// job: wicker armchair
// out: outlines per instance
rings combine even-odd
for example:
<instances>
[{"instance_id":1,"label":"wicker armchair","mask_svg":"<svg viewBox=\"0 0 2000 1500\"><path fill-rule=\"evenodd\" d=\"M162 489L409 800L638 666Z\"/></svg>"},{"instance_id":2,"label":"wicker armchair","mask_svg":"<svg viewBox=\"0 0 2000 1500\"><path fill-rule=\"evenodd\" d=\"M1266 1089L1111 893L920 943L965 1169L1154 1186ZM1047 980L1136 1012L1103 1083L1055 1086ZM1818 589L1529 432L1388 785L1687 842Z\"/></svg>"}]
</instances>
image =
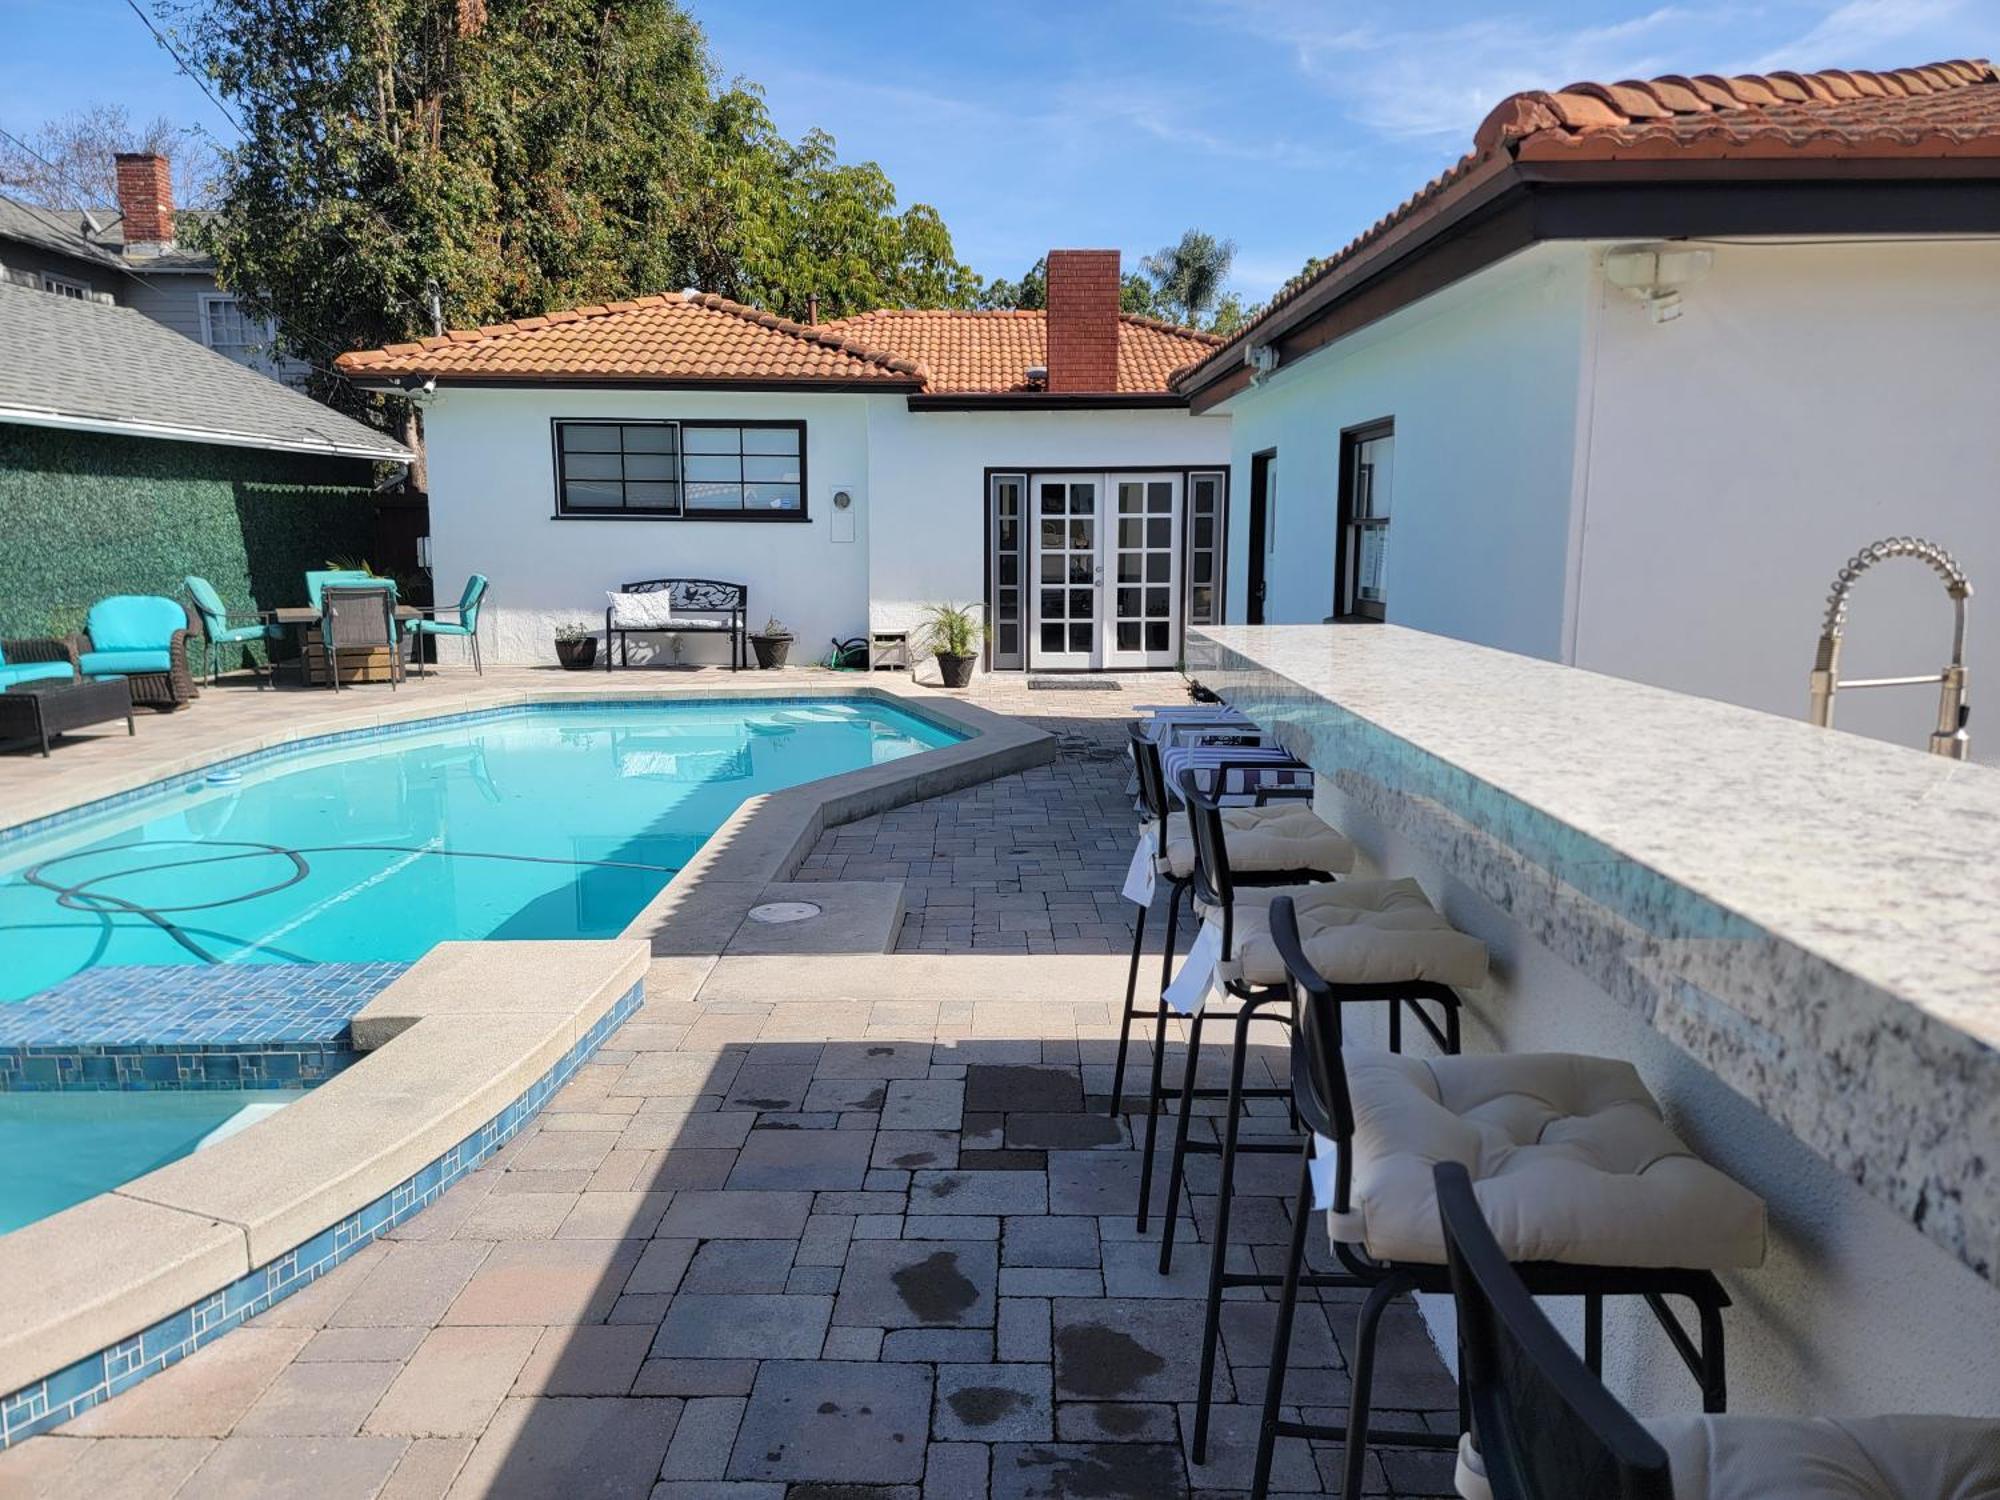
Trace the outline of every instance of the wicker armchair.
<instances>
[{"instance_id":1,"label":"wicker armchair","mask_svg":"<svg viewBox=\"0 0 2000 1500\"><path fill-rule=\"evenodd\" d=\"M26 639L0 640L0 691L34 682L73 680L78 676L76 654L69 641L53 638L31 638Z\"/></svg>"},{"instance_id":2,"label":"wicker armchair","mask_svg":"<svg viewBox=\"0 0 2000 1500\"><path fill-rule=\"evenodd\" d=\"M197 698L199 691L189 665L188 639L191 625L186 608L176 601L159 596L114 596L92 605L84 632L76 640L76 662L81 675L88 677L122 676L128 681L133 705L145 705L167 713Z\"/></svg>"}]
</instances>

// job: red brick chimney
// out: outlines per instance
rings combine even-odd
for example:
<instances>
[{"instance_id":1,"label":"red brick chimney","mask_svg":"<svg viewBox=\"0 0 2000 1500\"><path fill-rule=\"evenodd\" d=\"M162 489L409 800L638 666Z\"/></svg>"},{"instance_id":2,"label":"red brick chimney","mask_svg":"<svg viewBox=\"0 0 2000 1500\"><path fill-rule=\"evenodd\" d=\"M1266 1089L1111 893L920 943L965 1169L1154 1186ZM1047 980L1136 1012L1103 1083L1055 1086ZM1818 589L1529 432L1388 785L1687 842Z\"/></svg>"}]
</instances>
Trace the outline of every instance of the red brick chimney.
<instances>
[{"instance_id":1,"label":"red brick chimney","mask_svg":"<svg viewBox=\"0 0 2000 1500\"><path fill-rule=\"evenodd\" d=\"M1050 250L1046 260L1046 312L1048 335L1047 390L1053 393L1110 393L1117 389L1120 288L1120 253L1116 250Z\"/></svg>"},{"instance_id":2,"label":"red brick chimney","mask_svg":"<svg viewBox=\"0 0 2000 1500\"><path fill-rule=\"evenodd\" d=\"M174 207L168 158L154 153L120 153L115 156L117 198L123 219L123 242L128 252L170 246L174 240Z\"/></svg>"}]
</instances>

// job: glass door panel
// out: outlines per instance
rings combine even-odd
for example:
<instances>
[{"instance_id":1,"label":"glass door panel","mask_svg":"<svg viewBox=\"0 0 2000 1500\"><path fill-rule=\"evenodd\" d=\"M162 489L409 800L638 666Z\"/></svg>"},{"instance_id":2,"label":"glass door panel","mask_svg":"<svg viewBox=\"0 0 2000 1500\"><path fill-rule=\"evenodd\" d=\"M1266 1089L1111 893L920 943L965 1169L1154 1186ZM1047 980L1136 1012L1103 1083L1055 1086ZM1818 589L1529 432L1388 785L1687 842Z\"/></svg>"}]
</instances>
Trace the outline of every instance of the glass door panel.
<instances>
[{"instance_id":1,"label":"glass door panel","mask_svg":"<svg viewBox=\"0 0 2000 1500\"><path fill-rule=\"evenodd\" d=\"M1109 601L1104 665L1115 667L1170 667L1178 660L1181 634L1181 514L1179 477L1169 475L1112 475L1108 487L1114 509L1112 551L1113 577Z\"/></svg>"},{"instance_id":2,"label":"glass door panel","mask_svg":"<svg viewBox=\"0 0 2000 1500\"><path fill-rule=\"evenodd\" d=\"M1095 477L1038 477L1034 485L1034 544L1036 573L1033 666L1053 668L1090 668L1100 664L1098 591L1101 581L1098 496L1101 482Z\"/></svg>"}]
</instances>

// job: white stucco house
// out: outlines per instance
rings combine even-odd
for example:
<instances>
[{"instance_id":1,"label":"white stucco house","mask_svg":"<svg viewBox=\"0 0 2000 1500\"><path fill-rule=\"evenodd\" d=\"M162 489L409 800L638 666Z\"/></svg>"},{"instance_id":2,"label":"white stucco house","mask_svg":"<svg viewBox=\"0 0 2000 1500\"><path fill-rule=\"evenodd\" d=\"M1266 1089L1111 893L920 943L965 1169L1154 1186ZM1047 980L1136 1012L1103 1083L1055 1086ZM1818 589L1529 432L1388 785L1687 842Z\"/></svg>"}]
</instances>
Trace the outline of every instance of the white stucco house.
<instances>
[{"instance_id":1,"label":"white stucco house","mask_svg":"<svg viewBox=\"0 0 2000 1500\"><path fill-rule=\"evenodd\" d=\"M1168 377L1214 349L1216 337L1120 314L1117 251L1055 251L1049 256L1047 311L882 311L808 327L710 295L678 294L559 313L341 357L351 378L415 394L423 408L429 463L433 571L444 594L474 570L491 579L489 659L546 662L559 621L603 619L607 593L628 581L686 576L746 584L752 630L774 615L797 633L794 660L823 656L832 640L909 627L927 602L983 603L993 630L985 665L995 671L1172 668L1188 623L1219 620L1228 495L1228 417L1194 416ZM724 640L691 634L679 639L687 662L726 660Z\"/></svg>"},{"instance_id":2,"label":"white stucco house","mask_svg":"<svg viewBox=\"0 0 2000 1500\"><path fill-rule=\"evenodd\" d=\"M1227 614L1232 621L1386 620L1799 718L1830 581L1857 549L1885 536L1925 535L1953 551L1979 590L2000 585L2000 445L1993 440L2000 354L2000 80L1988 62L1956 62L1903 70L1662 79L1515 95L1490 113L1467 155L1174 382L1198 413L1228 413L1232 448ZM1940 670L1949 651L1953 611L1936 577L1907 562L1872 572L1856 590L1844 675L1906 675ZM1920 747L1933 725L1936 689L1842 694L1836 724ZM1972 671L2000 660L2000 613L1973 602ZM2000 732L1980 733L1974 712L1974 758L2000 758Z\"/></svg>"}]
</instances>

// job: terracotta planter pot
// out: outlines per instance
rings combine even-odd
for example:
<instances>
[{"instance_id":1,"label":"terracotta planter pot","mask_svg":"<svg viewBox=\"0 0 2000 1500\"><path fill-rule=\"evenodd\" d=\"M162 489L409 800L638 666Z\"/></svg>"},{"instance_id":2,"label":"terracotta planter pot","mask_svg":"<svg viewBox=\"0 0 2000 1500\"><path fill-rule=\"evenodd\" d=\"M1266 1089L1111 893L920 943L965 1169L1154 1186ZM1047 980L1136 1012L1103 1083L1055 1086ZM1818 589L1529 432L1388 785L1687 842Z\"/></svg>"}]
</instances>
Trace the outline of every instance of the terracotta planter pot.
<instances>
[{"instance_id":1,"label":"terracotta planter pot","mask_svg":"<svg viewBox=\"0 0 2000 1500\"><path fill-rule=\"evenodd\" d=\"M596 636L588 636L578 640L570 641L559 640L554 643L559 662L564 669L573 671L587 669L594 664L599 642Z\"/></svg>"},{"instance_id":2,"label":"terracotta planter pot","mask_svg":"<svg viewBox=\"0 0 2000 1500\"><path fill-rule=\"evenodd\" d=\"M789 647L793 640L791 636L775 636L753 635L749 638L760 669L769 670L785 667L788 657Z\"/></svg>"},{"instance_id":3,"label":"terracotta planter pot","mask_svg":"<svg viewBox=\"0 0 2000 1500\"><path fill-rule=\"evenodd\" d=\"M977 659L977 655L955 655L938 653L937 658L944 687L958 689L968 686Z\"/></svg>"}]
</instances>

